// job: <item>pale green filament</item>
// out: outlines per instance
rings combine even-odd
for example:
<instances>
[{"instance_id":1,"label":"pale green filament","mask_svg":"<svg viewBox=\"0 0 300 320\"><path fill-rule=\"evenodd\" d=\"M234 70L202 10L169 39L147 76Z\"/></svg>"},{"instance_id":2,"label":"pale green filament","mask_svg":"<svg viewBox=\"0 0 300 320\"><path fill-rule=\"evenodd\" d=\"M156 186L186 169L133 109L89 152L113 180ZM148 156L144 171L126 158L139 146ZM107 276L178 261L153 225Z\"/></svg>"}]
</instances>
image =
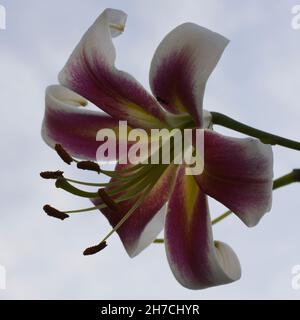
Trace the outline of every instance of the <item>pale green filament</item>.
<instances>
[{"instance_id":1,"label":"pale green filament","mask_svg":"<svg viewBox=\"0 0 300 320\"><path fill-rule=\"evenodd\" d=\"M105 242L110 236L120 228L135 211L145 200L148 195L151 191L152 189L155 185L160 176L161 175L156 174L155 177L150 185L146 188L145 192L141 195L135 203L130 209L117 224L101 241L100 244Z\"/></svg>"}]
</instances>

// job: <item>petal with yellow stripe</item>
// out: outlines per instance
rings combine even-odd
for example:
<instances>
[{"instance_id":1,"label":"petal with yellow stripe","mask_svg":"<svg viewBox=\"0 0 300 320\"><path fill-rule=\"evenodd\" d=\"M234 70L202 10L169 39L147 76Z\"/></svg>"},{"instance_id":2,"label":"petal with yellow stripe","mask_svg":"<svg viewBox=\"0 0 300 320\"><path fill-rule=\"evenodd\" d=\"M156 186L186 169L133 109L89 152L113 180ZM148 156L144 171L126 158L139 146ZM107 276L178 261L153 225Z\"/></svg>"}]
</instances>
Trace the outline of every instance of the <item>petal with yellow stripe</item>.
<instances>
[{"instance_id":1,"label":"petal with yellow stripe","mask_svg":"<svg viewBox=\"0 0 300 320\"><path fill-rule=\"evenodd\" d=\"M185 175L184 168L181 168L178 174L174 189L169 201L165 225L165 243L168 260L172 271L177 280L184 286L191 289L203 289L208 287L220 285L232 282L238 280L241 275L241 268L237 257L233 250L227 244L217 241L213 241L212 229L206 195L199 188L193 177Z\"/></svg>"}]
</instances>

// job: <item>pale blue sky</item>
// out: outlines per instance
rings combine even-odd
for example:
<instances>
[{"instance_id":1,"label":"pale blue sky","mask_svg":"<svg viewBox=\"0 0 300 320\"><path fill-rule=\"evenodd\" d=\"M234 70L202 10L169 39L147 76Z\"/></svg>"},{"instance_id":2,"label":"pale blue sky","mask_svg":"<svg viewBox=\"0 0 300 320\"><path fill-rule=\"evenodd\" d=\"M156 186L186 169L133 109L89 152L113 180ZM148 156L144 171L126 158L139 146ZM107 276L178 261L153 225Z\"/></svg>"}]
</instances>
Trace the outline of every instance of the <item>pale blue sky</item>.
<instances>
[{"instance_id":1,"label":"pale blue sky","mask_svg":"<svg viewBox=\"0 0 300 320\"><path fill-rule=\"evenodd\" d=\"M79 39L94 20L107 7L120 8L129 14L125 33L116 40L118 67L131 73L148 88L148 72L151 59L157 45L167 32L182 22L191 21L227 36L231 41L208 84L205 99L205 109L219 111L258 127L294 139L300 139L299 121L300 113L300 79L299 74L300 30L291 29L291 8L300 1L260 1L212 0L208 1L190 0L113 1L87 0L44 0L0 0L7 10L7 30L0 32L0 127L2 156L0 162L1 171L0 262L7 269L7 289L0 292L0 299L66 299L153 298L160 299L281 298L300 299L300 292L291 288L291 267L300 263L300 199L299 195L300 185L289 186L274 193L273 209L256 228L248 229L234 216L214 227L215 238L226 242L231 245L239 256L243 271L242 279L234 284L201 291L188 291L177 283L168 267L163 246L153 245L135 259L128 258L116 235L112 240L109 247L100 254L90 257L84 257L81 250L98 240L110 229L102 215L96 213L77 216L63 223L47 217L41 210L43 204L50 202L60 208L74 208L89 205L87 201L75 198L53 188L51 182L41 181L38 174L41 170L62 168L62 164L41 139L40 130L44 106L44 90L47 85L57 83L57 75ZM300 153L276 147L275 152L275 176L281 175L300 165ZM211 208L213 215L223 212L224 208L212 201ZM67 169L73 176L77 173Z\"/></svg>"}]
</instances>

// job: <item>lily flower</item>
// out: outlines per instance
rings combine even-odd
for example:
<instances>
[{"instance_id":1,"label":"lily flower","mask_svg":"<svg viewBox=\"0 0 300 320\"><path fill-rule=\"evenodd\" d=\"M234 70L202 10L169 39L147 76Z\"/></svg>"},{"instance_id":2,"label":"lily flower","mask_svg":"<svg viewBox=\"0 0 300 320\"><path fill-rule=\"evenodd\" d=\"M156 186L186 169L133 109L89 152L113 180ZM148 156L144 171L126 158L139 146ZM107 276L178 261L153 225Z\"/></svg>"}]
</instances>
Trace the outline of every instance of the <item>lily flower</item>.
<instances>
[{"instance_id":1,"label":"lily flower","mask_svg":"<svg viewBox=\"0 0 300 320\"><path fill-rule=\"evenodd\" d=\"M100 209L114 228L99 244L86 250L85 254L95 253L105 248L110 235L117 232L129 256L134 257L154 241L158 234L164 229L165 248L170 266L177 280L184 286L191 289L200 289L232 282L240 278L241 270L239 261L233 250L225 243L213 240L211 220L206 196L213 197L232 211L249 227L255 226L264 214L270 210L272 197L273 157L271 147L253 138L234 138L217 133L211 129L209 112L203 110L203 100L206 83L228 43L225 37L193 23L185 23L172 30L160 43L153 57L150 72L150 84L153 96L133 77L115 67L116 52L112 39L124 32L127 15L120 10L106 9L84 35L59 75L60 85L49 86L46 91L46 107L42 133L44 140L53 148L60 144L73 160L80 159L94 161L99 143L95 137L100 128L117 128L119 120L126 120L131 127L148 130L152 128L201 128L204 133L204 171L198 176L184 175L184 165L165 164L129 165L118 164L114 171L107 171L99 167L93 169L111 177L111 181L105 184L84 183L58 176L56 186L77 195L91 199L96 206L82 210L64 211L65 214L96 209ZM98 192L86 192L73 186L72 182L100 187ZM85 107L89 100L103 112L93 111ZM61 218L67 217L51 209L47 207L48 212ZM85 162L81 167L88 168L90 163Z\"/></svg>"}]
</instances>

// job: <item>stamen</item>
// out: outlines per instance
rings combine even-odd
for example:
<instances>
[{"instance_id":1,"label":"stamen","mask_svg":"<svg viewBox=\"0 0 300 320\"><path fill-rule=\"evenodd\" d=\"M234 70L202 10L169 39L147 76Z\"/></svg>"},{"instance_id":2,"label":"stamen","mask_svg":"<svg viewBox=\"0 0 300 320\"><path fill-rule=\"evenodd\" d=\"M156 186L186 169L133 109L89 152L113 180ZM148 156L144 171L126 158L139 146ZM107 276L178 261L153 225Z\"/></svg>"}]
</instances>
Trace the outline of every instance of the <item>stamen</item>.
<instances>
[{"instance_id":1,"label":"stamen","mask_svg":"<svg viewBox=\"0 0 300 320\"><path fill-rule=\"evenodd\" d=\"M106 241L102 242L97 245L87 248L83 253L85 255L92 255L97 253L103 250L107 245Z\"/></svg>"},{"instance_id":2,"label":"stamen","mask_svg":"<svg viewBox=\"0 0 300 320\"><path fill-rule=\"evenodd\" d=\"M109 196L105 190L106 189L102 189L104 188L98 190L98 194L99 196L107 206L109 208L113 210L113 211L120 212L120 206Z\"/></svg>"},{"instance_id":3,"label":"stamen","mask_svg":"<svg viewBox=\"0 0 300 320\"><path fill-rule=\"evenodd\" d=\"M296 179L296 181L300 181L300 169L294 169L292 172L292 173Z\"/></svg>"},{"instance_id":4,"label":"stamen","mask_svg":"<svg viewBox=\"0 0 300 320\"><path fill-rule=\"evenodd\" d=\"M161 166L154 175L153 179L149 185L143 190L143 192L137 200L130 209L122 218L113 228L102 240L99 244L106 242L106 241L114 232L118 231L121 226L127 221L136 210L144 201L164 171L167 167L168 166Z\"/></svg>"},{"instance_id":5,"label":"stamen","mask_svg":"<svg viewBox=\"0 0 300 320\"><path fill-rule=\"evenodd\" d=\"M58 178L56 181L55 186L58 188L60 188L70 193L81 197L90 198L96 198L98 197L98 193L94 193L85 191L77 188L71 185L66 179L62 178Z\"/></svg>"},{"instance_id":6,"label":"stamen","mask_svg":"<svg viewBox=\"0 0 300 320\"><path fill-rule=\"evenodd\" d=\"M150 192L153 187L155 183L154 183L150 185L146 189L145 191L130 209L122 218L114 227L102 240L99 244L98 246L104 245L102 244L107 242L105 241L124 224L128 219L143 202L148 194L148 192Z\"/></svg>"},{"instance_id":7,"label":"stamen","mask_svg":"<svg viewBox=\"0 0 300 320\"><path fill-rule=\"evenodd\" d=\"M127 173L138 170L144 167L145 165L140 163L138 164L130 167L126 167L117 171L120 173Z\"/></svg>"},{"instance_id":8,"label":"stamen","mask_svg":"<svg viewBox=\"0 0 300 320\"><path fill-rule=\"evenodd\" d=\"M43 209L46 213L49 216L57 218L63 220L69 217L69 215L54 208L49 205L45 205L43 208Z\"/></svg>"},{"instance_id":9,"label":"stamen","mask_svg":"<svg viewBox=\"0 0 300 320\"><path fill-rule=\"evenodd\" d=\"M46 172L41 172L40 175L42 178L47 179L57 179L63 177L63 172L61 171L53 171L55 172L49 171L44 171Z\"/></svg>"},{"instance_id":10,"label":"stamen","mask_svg":"<svg viewBox=\"0 0 300 320\"><path fill-rule=\"evenodd\" d=\"M151 180L155 177L151 174L153 167L149 165L133 175L128 177L128 179L124 179L124 181L121 181L117 187L110 189L109 192L110 195L114 195L124 191L127 193L130 188L131 190L131 187L136 187L143 186L149 182L149 178Z\"/></svg>"},{"instance_id":11,"label":"stamen","mask_svg":"<svg viewBox=\"0 0 300 320\"><path fill-rule=\"evenodd\" d=\"M56 144L55 147L55 149L57 153L64 162L70 165L74 160L60 144Z\"/></svg>"},{"instance_id":12,"label":"stamen","mask_svg":"<svg viewBox=\"0 0 300 320\"><path fill-rule=\"evenodd\" d=\"M123 225L123 224L134 212L140 205L144 200L146 196L148 191L150 191L153 186L154 185L150 185L145 192L137 201L131 208L116 225L105 237L98 245L87 248L83 253L85 255L91 255L95 254L104 249L107 245L107 244L106 240Z\"/></svg>"},{"instance_id":13,"label":"stamen","mask_svg":"<svg viewBox=\"0 0 300 320\"><path fill-rule=\"evenodd\" d=\"M65 213L70 214L82 213L96 210L105 208L107 206L104 204L100 204L102 205L99 205L91 207L75 210L71 210L65 211Z\"/></svg>"},{"instance_id":14,"label":"stamen","mask_svg":"<svg viewBox=\"0 0 300 320\"><path fill-rule=\"evenodd\" d=\"M65 180L69 182L81 185L89 186L98 187L103 187L108 185L108 183L93 183L87 182L71 179L65 177Z\"/></svg>"},{"instance_id":15,"label":"stamen","mask_svg":"<svg viewBox=\"0 0 300 320\"><path fill-rule=\"evenodd\" d=\"M97 172L99 174L101 170L100 171L100 167L97 163L90 161L81 161L77 163L77 166L79 169L93 171Z\"/></svg>"},{"instance_id":16,"label":"stamen","mask_svg":"<svg viewBox=\"0 0 300 320\"><path fill-rule=\"evenodd\" d=\"M121 169L117 171L115 171L100 169L102 173L112 178L115 178L125 180L130 179L132 173L136 173L136 172L141 170L141 169L146 166L142 164L137 164L137 165L127 168Z\"/></svg>"},{"instance_id":17,"label":"stamen","mask_svg":"<svg viewBox=\"0 0 300 320\"><path fill-rule=\"evenodd\" d=\"M61 145L57 144L55 149L60 157L68 164L72 162L76 162L79 169L94 171L98 173L102 173L112 177L114 179L107 183L100 183L100 184L85 182L65 178L62 171L51 172L47 171L40 174L44 179L56 179L56 187L64 190L72 194L82 197L96 199L100 197L103 203L87 208L76 210L71 210L62 212L48 205L43 206L44 211L50 216L63 220L69 217L69 214L85 212L98 209L109 208L115 212L121 213L122 218L114 226L111 230L102 240L99 244L88 248L82 253L85 255L92 255L104 249L107 245L107 239L124 224L144 201L164 171L169 166L165 165L161 165L155 168L151 165L147 165L139 164L135 166L124 168L117 171L110 171L102 170L96 162L88 161L79 161L73 158L65 151ZM70 182L89 186L102 187L96 192L90 192L79 189L73 186ZM132 204L127 212L121 208L120 203L127 200L131 200Z\"/></svg>"},{"instance_id":18,"label":"stamen","mask_svg":"<svg viewBox=\"0 0 300 320\"><path fill-rule=\"evenodd\" d=\"M106 207L110 207L114 211L118 210L120 213L119 203L138 197L142 193L144 193L149 186L149 182L153 180L147 180L142 183L138 183L137 185L133 185L126 188L126 192L114 199L111 198L110 194L108 194L109 190L99 189L102 191L95 193L87 192L79 189L75 187L68 182L69 180L63 177L64 178L58 178L56 182L56 187L60 188L75 195L83 197L92 198L96 198L100 197L104 203L95 206L81 209L64 211L67 214L80 213L97 210L98 209L102 209ZM116 185L118 186L119 182L117 181L106 184L107 187L112 187ZM70 182L80 182L75 180ZM142 182L144 179L139 181Z\"/></svg>"},{"instance_id":19,"label":"stamen","mask_svg":"<svg viewBox=\"0 0 300 320\"><path fill-rule=\"evenodd\" d=\"M108 206L104 203L100 203L102 204L94 206L91 207L74 210L63 211L66 212L64 213L71 214L82 213L91 211L100 210L107 207ZM136 191L134 195L131 194L127 195L127 194L118 198L115 200L116 204L118 204L124 201L131 200L139 196L144 190L139 190L137 193Z\"/></svg>"}]
</instances>

